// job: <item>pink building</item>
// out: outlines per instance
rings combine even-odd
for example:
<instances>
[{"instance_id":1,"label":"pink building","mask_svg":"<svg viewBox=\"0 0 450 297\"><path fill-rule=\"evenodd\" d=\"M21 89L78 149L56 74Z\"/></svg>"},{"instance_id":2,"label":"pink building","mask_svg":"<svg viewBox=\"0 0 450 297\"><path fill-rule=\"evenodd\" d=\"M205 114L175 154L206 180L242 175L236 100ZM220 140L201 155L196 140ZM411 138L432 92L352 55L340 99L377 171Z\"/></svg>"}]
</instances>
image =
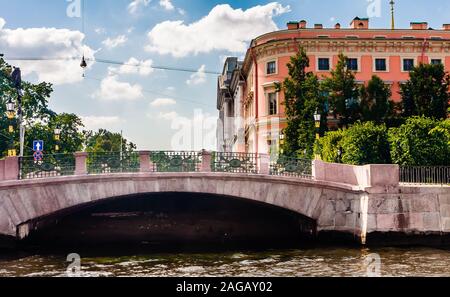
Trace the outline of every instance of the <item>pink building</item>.
<instances>
[{"instance_id":1,"label":"pink building","mask_svg":"<svg viewBox=\"0 0 450 297\"><path fill-rule=\"evenodd\" d=\"M450 68L450 24L444 24L441 30L430 29L425 22L414 22L409 29L369 29L369 19L361 19L357 17L351 23L349 28L343 28L337 23L334 28L324 28L320 23L310 27L306 21L289 22L286 29L265 34L254 39L251 44L242 63L237 63L236 73L240 88L236 97L233 92L228 92L228 100L218 100L218 110L232 110L228 104L232 104L234 111L224 115L232 118L238 116L245 118L243 123L229 128L230 139L225 139L229 145L225 146L219 140L219 145L222 149L259 153L273 153L278 150L281 132L286 126L286 121L283 104L284 100L283 93L275 93L275 83L283 81L288 75L287 64L292 56L296 54L299 46L305 48L310 59L309 71L316 73L319 77L326 77L335 66L341 52L349 58L348 65L355 73L357 83L366 84L373 75L377 75L390 85L392 90L392 101L400 101L400 85L409 79L409 70L419 63L444 63L447 72ZM219 99L221 87L224 91L228 87L220 83L225 80L219 78ZM235 106L239 106L238 112Z\"/></svg>"}]
</instances>

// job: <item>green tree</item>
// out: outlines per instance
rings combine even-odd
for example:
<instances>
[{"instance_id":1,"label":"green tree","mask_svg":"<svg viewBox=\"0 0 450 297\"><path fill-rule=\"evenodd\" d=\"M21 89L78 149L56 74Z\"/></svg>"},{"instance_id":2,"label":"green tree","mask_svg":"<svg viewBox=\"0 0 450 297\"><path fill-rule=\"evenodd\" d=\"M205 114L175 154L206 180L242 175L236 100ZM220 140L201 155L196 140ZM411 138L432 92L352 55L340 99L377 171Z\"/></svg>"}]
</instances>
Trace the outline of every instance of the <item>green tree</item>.
<instances>
[{"instance_id":1,"label":"green tree","mask_svg":"<svg viewBox=\"0 0 450 297\"><path fill-rule=\"evenodd\" d=\"M377 125L373 122L358 122L344 130L340 130L328 133L324 137L320 139L319 144L316 148L324 161L331 162L336 162L341 161L346 164L358 165L373 164L385 164L390 163L390 155L388 137L388 131L385 125ZM341 160L339 160L338 153L339 148L342 150Z\"/></svg>"},{"instance_id":2,"label":"green tree","mask_svg":"<svg viewBox=\"0 0 450 297\"><path fill-rule=\"evenodd\" d=\"M100 129L100 130L96 132L90 131L85 132L86 143L85 143L87 152L119 152L122 148L123 152L129 152L137 149L136 145L122 137L121 133L115 133L108 131L104 129Z\"/></svg>"},{"instance_id":3,"label":"green tree","mask_svg":"<svg viewBox=\"0 0 450 297\"><path fill-rule=\"evenodd\" d=\"M32 84L23 80L22 84L23 94L22 101L23 123L27 132L29 130L37 123L48 122L53 113L48 107L48 101L53 90L51 84L43 82L44 83ZM19 130L17 126L17 119L15 122L15 131L11 138L11 136L7 128L10 123L5 114L6 110L5 109L6 102L10 99L17 105L17 91L13 86L10 76L12 69L1 57L0 59L0 136L0 154L4 156L9 146L10 139L14 140L14 146L18 151L19 145L18 141L19 137Z\"/></svg>"},{"instance_id":4,"label":"green tree","mask_svg":"<svg viewBox=\"0 0 450 297\"><path fill-rule=\"evenodd\" d=\"M340 157L338 153L340 147L340 143L343 137L343 130L339 130L326 132L324 137L317 141L315 147L315 153L320 155L322 161L333 163L337 163L341 162Z\"/></svg>"},{"instance_id":5,"label":"green tree","mask_svg":"<svg viewBox=\"0 0 450 297\"><path fill-rule=\"evenodd\" d=\"M330 110L334 116L334 117L339 119L339 127L345 127L357 121L360 116L358 92L353 71L348 68L348 58L340 52L337 65L331 72L331 76L325 78L323 83L324 87L329 93L329 102Z\"/></svg>"},{"instance_id":6,"label":"green tree","mask_svg":"<svg viewBox=\"0 0 450 297\"><path fill-rule=\"evenodd\" d=\"M400 165L411 166L429 166L450 165L450 120L442 121L437 121L430 118L422 117L412 117L406 120L406 123L397 128L391 128L389 131L389 139L391 150L391 157L393 162Z\"/></svg>"},{"instance_id":7,"label":"green tree","mask_svg":"<svg viewBox=\"0 0 450 297\"><path fill-rule=\"evenodd\" d=\"M278 91L283 91L285 99L284 105L285 105L287 120L287 127L284 132L285 136L285 142L282 148L285 155L312 158L315 139L315 130L314 113L317 111L322 114L322 129L326 129L326 114L324 110L324 97L321 92L319 80L312 72L307 72L306 69L309 65L309 59L304 49L300 47L298 53L290 59L290 63L287 64L289 75L282 83L276 86Z\"/></svg>"},{"instance_id":8,"label":"green tree","mask_svg":"<svg viewBox=\"0 0 450 297\"><path fill-rule=\"evenodd\" d=\"M53 153L71 153L83 150L84 138L84 134L80 131L84 126L81 120L77 115L73 114L61 113L63 114L55 114L51 116L49 121L45 123L37 123L30 128L26 135L25 142L28 148L32 146L32 141L37 139L45 141L44 142L46 154ZM61 130L60 141L55 140L54 129L58 126ZM55 148L57 143L60 148L58 152Z\"/></svg>"},{"instance_id":9,"label":"green tree","mask_svg":"<svg viewBox=\"0 0 450 297\"><path fill-rule=\"evenodd\" d=\"M420 64L410 72L410 78L405 84L401 86L401 93L403 100L403 115L407 117L412 116L422 116L439 119L443 119L447 118L450 96L449 92L450 80L450 76L446 73L442 64L433 65L431 64Z\"/></svg>"},{"instance_id":10,"label":"green tree","mask_svg":"<svg viewBox=\"0 0 450 297\"><path fill-rule=\"evenodd\" d=\"M360 88L361 100L360 104L361 114L361 121L373 121L379 124L384 123L391 117L392 117L394 105L390 99L392 93L389 86L385 84L381 78L375 75L374 75L365 87L364 85Z\"/></svg>"}]
</instances>

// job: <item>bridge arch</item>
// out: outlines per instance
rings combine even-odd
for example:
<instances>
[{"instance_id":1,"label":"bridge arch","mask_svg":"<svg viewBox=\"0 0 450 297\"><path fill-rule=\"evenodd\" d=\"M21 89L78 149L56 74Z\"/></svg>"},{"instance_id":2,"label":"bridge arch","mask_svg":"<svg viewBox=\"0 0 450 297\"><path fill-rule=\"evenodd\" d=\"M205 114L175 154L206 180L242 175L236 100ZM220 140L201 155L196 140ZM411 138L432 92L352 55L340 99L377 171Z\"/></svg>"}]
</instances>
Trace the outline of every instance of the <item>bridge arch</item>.
<instances>
[{"instance_id":1,"label":"bridge arch","mask_svg":"<svg viewBox=\"0 0 450 297\"><path fill-rule=\"evenodd\" d=\"M262 175L227 173L200 173L137 173L60 177L55 178L5 182L0 187L0 234L22 239L27 237L33 227L32 222L44 217L53 215L59 212L107 200L112 198L151 193L191 193L206 194L224 197L234 197L245 200L269 205L291 211L315 221L318 230L335 230L337 221L336 212L346 212L350 207L356 211L352 215L352 220L343 220L342 230L359 231L354 227L360 224L356 216L361 192L344 185L338 186L316 181L294 178ZM350 227L345 229L347 221Z\"/></svg>"}]
</instances>

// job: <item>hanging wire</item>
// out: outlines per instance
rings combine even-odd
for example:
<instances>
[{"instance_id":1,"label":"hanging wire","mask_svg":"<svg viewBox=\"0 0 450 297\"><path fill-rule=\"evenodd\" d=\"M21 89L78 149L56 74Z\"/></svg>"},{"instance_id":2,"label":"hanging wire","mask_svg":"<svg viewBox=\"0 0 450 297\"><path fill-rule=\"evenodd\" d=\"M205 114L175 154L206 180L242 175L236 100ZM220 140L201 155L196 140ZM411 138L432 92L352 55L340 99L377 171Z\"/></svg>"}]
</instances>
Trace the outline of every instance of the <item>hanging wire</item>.
<instances>
[{"instance_id":1,"label":"hanging wire","mask_svg":"<svg viewBox=\"0 0 450 297\"><path fill-rule=\"evenodd\" d=\"M152 94L160 96L169 97L177 100L186 102L194 104L201 105L209 107L214 107L215 109L215 105L203 103L184 98L178 97L179 96L174 96L170 94L164 93L157 91L147 89L143 89L141 90L145 93ZM84 77L89 80L97 81L101 82L103 79L93 77L89 76Z\"/></svg>"}]
</instances>

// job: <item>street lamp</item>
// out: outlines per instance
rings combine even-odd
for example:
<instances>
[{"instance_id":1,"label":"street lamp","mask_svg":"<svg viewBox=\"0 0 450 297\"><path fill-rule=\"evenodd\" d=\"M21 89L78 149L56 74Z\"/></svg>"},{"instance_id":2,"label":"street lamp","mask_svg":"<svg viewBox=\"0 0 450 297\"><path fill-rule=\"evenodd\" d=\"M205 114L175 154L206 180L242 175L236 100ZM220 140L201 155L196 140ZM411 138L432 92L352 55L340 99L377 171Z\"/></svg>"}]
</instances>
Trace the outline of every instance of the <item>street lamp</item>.
<instances>
[{"instance_id":1,"label":"street lamp","mask_svg":"<svg viewBox=\"0 0 450 297\"><path fill-rule=\"evenodd\" d=\"M10 98L6 104L6 110L7 118L11 120L14 119L15 115L15 106L11 99Z\"/></svg>"},{"instance_id":2,"label":"street lamp","mask_svg":"<svg viewBox=\"0 0 450 297\"><path fill-rule=\"evenodd\" d=\"M59 126L57 126L54 130L54 138L56 142L55 146L55 150L57 153L60 149L59 143L60 141L61 134L61 130Z\"/></svg>"},{"instance_id":3,"label":"street lamp","mask_svg":"<svg viewBox=\"0 0 450 297\"><path fill-rule=\"evenodd\" d=\"M316 139L320 139L320 133L319 135L321 124L321 115L318 111L317 109L314 115L315 125L315 126L317 130Z\"/></svg>"},{"instance_id":4,"label":"street lamp","mask_svg":"<svg viewBox=\"0 0 450 297\"><path fill-rule=\"evenodd\" d=\"M285 137L284 129L283 131L282 129L279 136L280 142L279 144L280 148L280 153L281 155L284 154L284 150L283 148Z\"/></svg>"},{"instance_id":5,"label":"street lamp","mask_svg":"<svg viewBox=\"0 0 450 297\"><path fill-rule=\"evenodd\" d=\"M314 115L314 118L316 130L316 140L318 141L320 139L320 135L321 119L321 115L318 111L318 109L317 109ZM320 160L320 155L318 154L316 154L315 158L316 160Z\"/></svg>"},{"instance_id":6,"label":"street lamp","mask_svg":"<svg viewBox=\"0 0 450 297\"><path fill-rule=\"evenodd\" d=\"M10 136L10 143L8 151L8 156L11 157L15 157L16 155L16 151L14 147L14 141L13 143L14 134L13 136L14 130L14 123L13 121L15 117L15 106L11 99L11 97L6 104L6 115L10 122L9 124L8 131L11 135Z\"/></svg>"}]
</instances>

